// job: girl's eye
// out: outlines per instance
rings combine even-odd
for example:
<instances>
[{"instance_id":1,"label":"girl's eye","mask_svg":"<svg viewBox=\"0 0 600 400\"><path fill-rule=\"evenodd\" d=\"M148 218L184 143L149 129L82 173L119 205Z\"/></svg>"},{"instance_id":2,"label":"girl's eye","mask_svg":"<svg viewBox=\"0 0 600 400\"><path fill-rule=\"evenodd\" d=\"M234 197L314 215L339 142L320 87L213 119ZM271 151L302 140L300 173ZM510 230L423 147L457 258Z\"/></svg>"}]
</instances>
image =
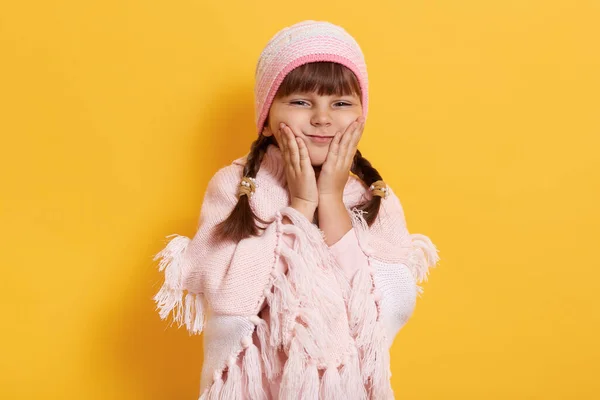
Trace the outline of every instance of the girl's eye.
<instances>
[{"instance_id":1,"label":"girl's eye","mask_svg":"<svg viewBox=\"0 0 600 400\"><path fill-rule=\"evenodd\" d=\"M292 101L291 104L305 105L309 103L306 102L301 100L296 100L298 101ZM333 103L336 105L346 106L350 106L351 104L347 102L340 101L340 102Z\"/></svg>"}]
</instances>

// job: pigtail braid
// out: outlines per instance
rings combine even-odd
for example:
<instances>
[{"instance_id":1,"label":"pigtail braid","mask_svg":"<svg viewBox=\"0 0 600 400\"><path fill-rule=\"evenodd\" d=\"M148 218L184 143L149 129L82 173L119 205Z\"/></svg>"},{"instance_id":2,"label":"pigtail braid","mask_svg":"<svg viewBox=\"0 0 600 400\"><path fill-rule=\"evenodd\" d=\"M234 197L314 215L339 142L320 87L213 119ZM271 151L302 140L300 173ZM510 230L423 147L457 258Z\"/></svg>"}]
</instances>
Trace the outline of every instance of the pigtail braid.
<instances>
[{"instance_id":1,"label":"pigtail braid","mask_svg":"<svg viewBox=\"0 0 600 400\"><path fill-rule=\"evenodd\" d=\"M266 227L258 226L255 221L257 221L265 225L269 223L261 219L254 213L250 205L250 200L248 195L238 197L238 201L231 213L226 219L216 226L215 235L222 240L230 240L237 242L251 236L257 236L260 230L266 229ZM247 177L256 178L259 169L265 154L269 145L274 143L272 136L268 137L261 134L252 144L243 171L243 176Z\"/></svg>"},{"instance_id":2,"label":"pigtail braid","mask_svg":"<svg viewBox=\"0 0 600 400\"><path fill-rule=\"evenodd\" d=\"M365 183L367 187L370 187L372 183L383 179L379 173L366 158L362 156L361 152L357 149L355 155L351 168L351 171L361 179ZM373 196L371 200L358 207L361 210L366 212L365 219L369 227L371 226L378 214L382 199L380 196Z\"/></svg>"}]
</instances>

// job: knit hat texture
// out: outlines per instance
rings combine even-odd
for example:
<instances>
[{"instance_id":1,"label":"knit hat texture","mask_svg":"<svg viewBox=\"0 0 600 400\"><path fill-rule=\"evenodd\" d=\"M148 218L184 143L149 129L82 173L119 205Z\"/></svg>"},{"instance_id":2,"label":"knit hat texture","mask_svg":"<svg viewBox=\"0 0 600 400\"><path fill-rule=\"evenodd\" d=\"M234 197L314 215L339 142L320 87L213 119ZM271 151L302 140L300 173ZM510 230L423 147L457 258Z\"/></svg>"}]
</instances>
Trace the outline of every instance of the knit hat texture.
<instances>
[{"instance_id":1,"label":"knit hat texture","mask_svg":"<svg viewBox=\"0 0 600 400\"><path fill-rule=\"evenodd\" d=\"M356 40L341 27L325 21L306 20L282 29L267 43L260 56L255 70L255 120L258 133L262 132L263 126L276 93L287 74L297 67L310 62L337 62L347 67L357 76L362 92L362 99L363 115L366 119L368 107L368 78L365 60L361 49Z\"/></svg>"}]
</instances>

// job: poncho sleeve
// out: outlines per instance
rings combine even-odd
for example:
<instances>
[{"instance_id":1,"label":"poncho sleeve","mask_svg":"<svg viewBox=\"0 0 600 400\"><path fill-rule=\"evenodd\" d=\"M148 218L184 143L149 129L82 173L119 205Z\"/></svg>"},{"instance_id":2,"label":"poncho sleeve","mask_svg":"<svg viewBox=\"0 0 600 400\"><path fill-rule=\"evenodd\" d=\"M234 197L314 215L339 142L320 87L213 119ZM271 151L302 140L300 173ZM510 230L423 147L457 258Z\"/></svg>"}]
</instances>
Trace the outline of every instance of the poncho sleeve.
<instances>
[{"instance_id":1,"label":"poncho sleeve","mask_svg":"<svg viewBox=\"0 0 600 400\"><path fill-rule=\"evenodd\" d=\"M154 298L161 318L166 320L171 313L173 322L181 326L185 324L190 333L199 334L203 329L207 311L218 315L256 315L264 304L264 292L269 286L269 279L273 270L286 271L286 265L278 255L280 246L291 246L293 239L279 229L281 223L274 216L260 236L253 236L237 242L216 240L215 235L215 227L228 216L237 202L237 193L243 166L231 165L220 169L209 181L202 204L197 232L192 239L179 235L169 235L170 240L163 250L155 256L155 260L160 259L159 268L165 275L164 283ZM296 218L307 218L298 212Z\"/></svg>"}]
</instances>

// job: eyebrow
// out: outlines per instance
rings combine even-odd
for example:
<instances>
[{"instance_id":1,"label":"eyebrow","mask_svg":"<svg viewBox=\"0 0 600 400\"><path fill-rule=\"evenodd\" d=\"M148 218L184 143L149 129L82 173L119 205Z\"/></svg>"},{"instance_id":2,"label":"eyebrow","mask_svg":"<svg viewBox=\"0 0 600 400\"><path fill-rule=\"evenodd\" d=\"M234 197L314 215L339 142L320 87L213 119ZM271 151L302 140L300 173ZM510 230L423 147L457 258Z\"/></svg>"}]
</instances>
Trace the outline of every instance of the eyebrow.
<instances>
[{"instance_id":1,"label":"eyebrow","mask_svg":"<svg viewBox=\"0 0 600 400\"><path fill-rule=\"evenodd\" d=\"M321 97L325 97L344 98L360 98L359 96L355 94L335 95L320 95L316 94L313 92L295 92L284 97L288 98L296 96L306 96L310 97L314 96Z\"/></svg>"}]
</instances>

